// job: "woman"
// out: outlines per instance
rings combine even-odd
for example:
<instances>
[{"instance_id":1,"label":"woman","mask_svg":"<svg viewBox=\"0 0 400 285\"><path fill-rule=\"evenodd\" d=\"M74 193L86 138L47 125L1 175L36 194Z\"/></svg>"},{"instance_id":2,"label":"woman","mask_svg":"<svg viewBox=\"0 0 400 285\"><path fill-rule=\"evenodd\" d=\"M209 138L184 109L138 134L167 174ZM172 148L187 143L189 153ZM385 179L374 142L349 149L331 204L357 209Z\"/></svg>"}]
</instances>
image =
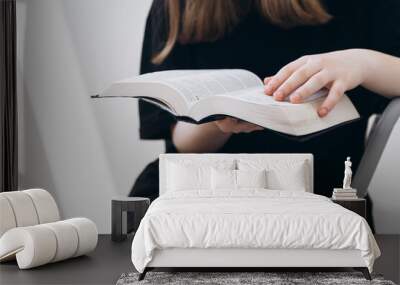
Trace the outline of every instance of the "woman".
<instances>
[{"instance_id":1,"label":"woman","mask_svg":"<svg viewBox=\"0 0 400 285\"><path fill-rule=\"evenodd\" d=\"M365 68L374 67L373 63L366 64L366 58L386 57L371 51L353 48L372 49L400 56L400 8L397 0L376 1L368 0L339 1L335 0L318 1L314 0L221 0L155 0L147 20L140 73L172 69L239 68L250 70L265 80L265 93L280 101L291 94L290 99L293 103L299 103L312 93L324 87L331 89L329 95L317 113L325 117L346 90L361 116L361 120L312 135L300 137L287 136L244 122L229 118L200 125L178 122L168 113L144 101L139 101L140 115L140 135L142 139L165 139L167 152L273 153L314 153L315 193L330 196L333 187L340 186L343 176L342 160L351 155L355 171L362 156L367 119L373 113L381 112L390 100L365 89L394 96L393 90L367 78ZM147 166L135 183L131 195L154 198L158 197L158 160ZM382 82L387 79L381 75Z\"/></svg>"}]
</instances>

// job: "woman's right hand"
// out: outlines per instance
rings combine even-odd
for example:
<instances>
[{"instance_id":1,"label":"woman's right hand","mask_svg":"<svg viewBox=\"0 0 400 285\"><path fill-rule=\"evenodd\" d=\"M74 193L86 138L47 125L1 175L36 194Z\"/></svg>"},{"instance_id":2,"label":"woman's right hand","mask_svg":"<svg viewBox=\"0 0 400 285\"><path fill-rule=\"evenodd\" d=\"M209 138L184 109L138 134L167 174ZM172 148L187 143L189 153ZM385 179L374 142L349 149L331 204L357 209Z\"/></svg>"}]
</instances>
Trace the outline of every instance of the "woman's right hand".
<instances>
[{"instance_id":1,"label":"woman's right hand","mask_svg":"<svg viewBox=\"0 0 400 285\"><path fill-rule=\"evenodd\" d=\"M221 132L229 134L247 133L254 132L252 131L262 130L263 128L257 125L243 121L240 120L235 118L227 117L227 118L215 121L214 123L215 123Z\"/></svg>"}]
</instances>

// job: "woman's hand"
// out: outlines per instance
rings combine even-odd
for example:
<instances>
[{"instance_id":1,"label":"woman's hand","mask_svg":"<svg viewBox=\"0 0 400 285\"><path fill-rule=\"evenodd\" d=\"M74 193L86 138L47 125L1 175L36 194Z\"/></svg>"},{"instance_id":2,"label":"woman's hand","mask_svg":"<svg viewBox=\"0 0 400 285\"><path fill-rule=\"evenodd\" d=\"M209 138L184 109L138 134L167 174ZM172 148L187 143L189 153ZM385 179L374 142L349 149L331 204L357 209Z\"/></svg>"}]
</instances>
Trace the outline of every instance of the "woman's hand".
<instances>
[{"instance_id":1,"label":"woman's hand","mask_svg":"<svg viewBox=\"0 0 400 285\"><path fill-rule=\"evenodd\" d=\"M240 120L235 118L227 117L227 118L220 120L218 120L214 122L217 126L221 132L230 134L233 133L237 134L240 133L248 133L259 130L262 130L263 128L257 125L246 122Z\"/></svg>"},{"instance_id":2,"label":"woman's hand","mask_svg":"<svg viewBox=\"0 0 400 285\"><path fill-rule=\"evenodd\" d=\"M228 141L232 134L241 133L248 133L254 131L264 129L261 127L229 117L224 119L198 125L184 122L181 121L174 125L172 129L172 141L179 152L184 153L197 153L216 152Z\"/></svg>"},{"instance_id":3,"label":"woman's hand","mask_svg":"<svg viewBox=\"0 0 400 285\"><path fill-rule=\"evenodd\" d=\"M359 49L350 49L341 51L305 56L284 66L275 76L264 78L265 88L265 93L272 96L279 101L283 100L290 95L290 102L295 103L301 103L308 97L320 90L325 88L329 90L328 95L318 110L319 116L324 117L329 113L339 101L345 92L356 87L365 81L368 67L368 56L371 51Z\"/></svg>"}]
</instances>

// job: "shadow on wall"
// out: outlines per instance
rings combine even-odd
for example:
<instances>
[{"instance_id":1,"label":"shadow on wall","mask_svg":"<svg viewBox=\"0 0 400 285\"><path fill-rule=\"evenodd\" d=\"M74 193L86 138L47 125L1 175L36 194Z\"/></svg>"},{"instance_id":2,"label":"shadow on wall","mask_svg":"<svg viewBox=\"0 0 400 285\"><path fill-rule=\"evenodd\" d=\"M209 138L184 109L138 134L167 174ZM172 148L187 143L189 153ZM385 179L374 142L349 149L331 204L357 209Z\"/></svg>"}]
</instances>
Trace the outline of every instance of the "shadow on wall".
<instances>
[{"instance_id":1,"label":"shadow on wall","mask_svg":"<svg viewBox=\"0 0 400 285\"><path fill-rule=\"evenodd\" d=\"M24 101L20 102L24 105L20 107L24 110L23 126L30 126L24 129L24 140L21 142L24 154L28 153L30 154L25 156L24 164L24 168L30 171L20 172L20 185L32 185L28 188L40 188L53 190L55 189L55 185L45 150L43 149L44 144L39 133L37 123L33 115L33 111L28 92L23 84ZM58 202L57 193L53 193L54 199ZM61 211L61 217L63 214Z\"/></svg>"},{"instance_id":2,"label":"shadow on wall","mask_svg":"<svg viewBox=\"0 0 400 285\"><path fill-rule=\"evenodd\" d=\"M139 71L140 60L145 20L152 1L144 1L138 2L127 0L121 0L111 3L107 0L87 0L77 5L72 1L62 1L65 21L71 37L71 43L80 64L81 74L88 88L88 94L96 94L108 86L111 82L136 75ZM105 154L116 186L118 194L124 195L128 194L136 178L147 164L158 156L164 149L164 144L159 141L140 141L139 132L138 108L136 99L120 99L116 98L111 100L94 100L90 102L93 107L95 120L103 143L106 150ZM94 14L93 7L97 7Z\"/></svg>"},{"instance_id":3,"label":"shadow on wall","mask_svg":"<svg viewBox=\"0 0 400 285\"><path fill-rule=\"evenodd\" d=\"M136 176L163 148L162 142L147 143L139 141L136 101L119 100L113 101L94 101L90 99L91 92L98 91L114 80L133 75L138 69L142 34L145 16L133 17L129 11L145 11L144 6L148 1L117 0L113 1L99 0L76 1L64 0L18 0L17 9L19 41L18 46L18 68L22 79L19 83L21 156L20 161L20 179L22 188L41 187L48 189L55 197L65 218L73 216L85 216L96 222L100 233L110 233L110 200L112 196L127 194ZM127 36L132 31L132 37Z\"/></svg>"},{"instance_id":4,"label":"shadow on wall","mask_svg":"<svg viewBox=\"0 0 400 285\"><path fill-rule=\"evenodd\" d=\"M49 189L55 189L55 185L45 150L43 149L44 144L39 133L38 126L34 116L28 90L23 79L24 75L23 66L23 58L18 45L17 52L18 56L17 61L17 78L18 110L19 108L18 117L20 127L19 132L19 165L22 166L19 170L19 184L21 189L24 189L26 185L31 185L26 187ZM18 2L18 11L19 18L26 16L27 4ZM24 35L26 28L25 21L18 21L18 31L23 31L22 35ZM21 33L18 33L19 43L21 43ZM56 193L53 193L53 196L57 202L58 200ZM63 215L62 211L60 214Z\"/></svg>"}]
</instances>

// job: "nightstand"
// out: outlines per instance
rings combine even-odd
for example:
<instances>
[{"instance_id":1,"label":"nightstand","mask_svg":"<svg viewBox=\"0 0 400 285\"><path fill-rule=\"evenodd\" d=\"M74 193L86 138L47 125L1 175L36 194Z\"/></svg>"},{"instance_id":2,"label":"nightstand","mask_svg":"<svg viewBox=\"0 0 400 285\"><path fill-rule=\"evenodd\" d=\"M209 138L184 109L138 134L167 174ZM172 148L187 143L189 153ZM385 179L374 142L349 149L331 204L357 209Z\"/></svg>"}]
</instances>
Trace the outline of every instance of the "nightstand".
<instances>
[{"instance_id":1,"label":"nightstand","mask_svg":"<svg viewBox=\"0 0 400 285\"><path fill-rule=\"evenodd\" d=\"M132 214L130 216L133 220L133 230L135 233L137 229L141 220L144 216L150 204L150 199L141 197L131 197L120 196L112 198L112 232L111 236L113 241L122 241L127 238L128 228L128 214Z\"/></svg>"},{"instance_id":2,"label":"nightstand","mask_svg":"<svg viewBox=\"0 0 400 285\"><path fill-rule=\"evenodd\" d=\"M333 202L338 204L345 208L354 212L361 216L361 217L366 218L366 199L360 198L356 198L358 199L346 200L331 199Z\"/></svg>"}]
</instances>

